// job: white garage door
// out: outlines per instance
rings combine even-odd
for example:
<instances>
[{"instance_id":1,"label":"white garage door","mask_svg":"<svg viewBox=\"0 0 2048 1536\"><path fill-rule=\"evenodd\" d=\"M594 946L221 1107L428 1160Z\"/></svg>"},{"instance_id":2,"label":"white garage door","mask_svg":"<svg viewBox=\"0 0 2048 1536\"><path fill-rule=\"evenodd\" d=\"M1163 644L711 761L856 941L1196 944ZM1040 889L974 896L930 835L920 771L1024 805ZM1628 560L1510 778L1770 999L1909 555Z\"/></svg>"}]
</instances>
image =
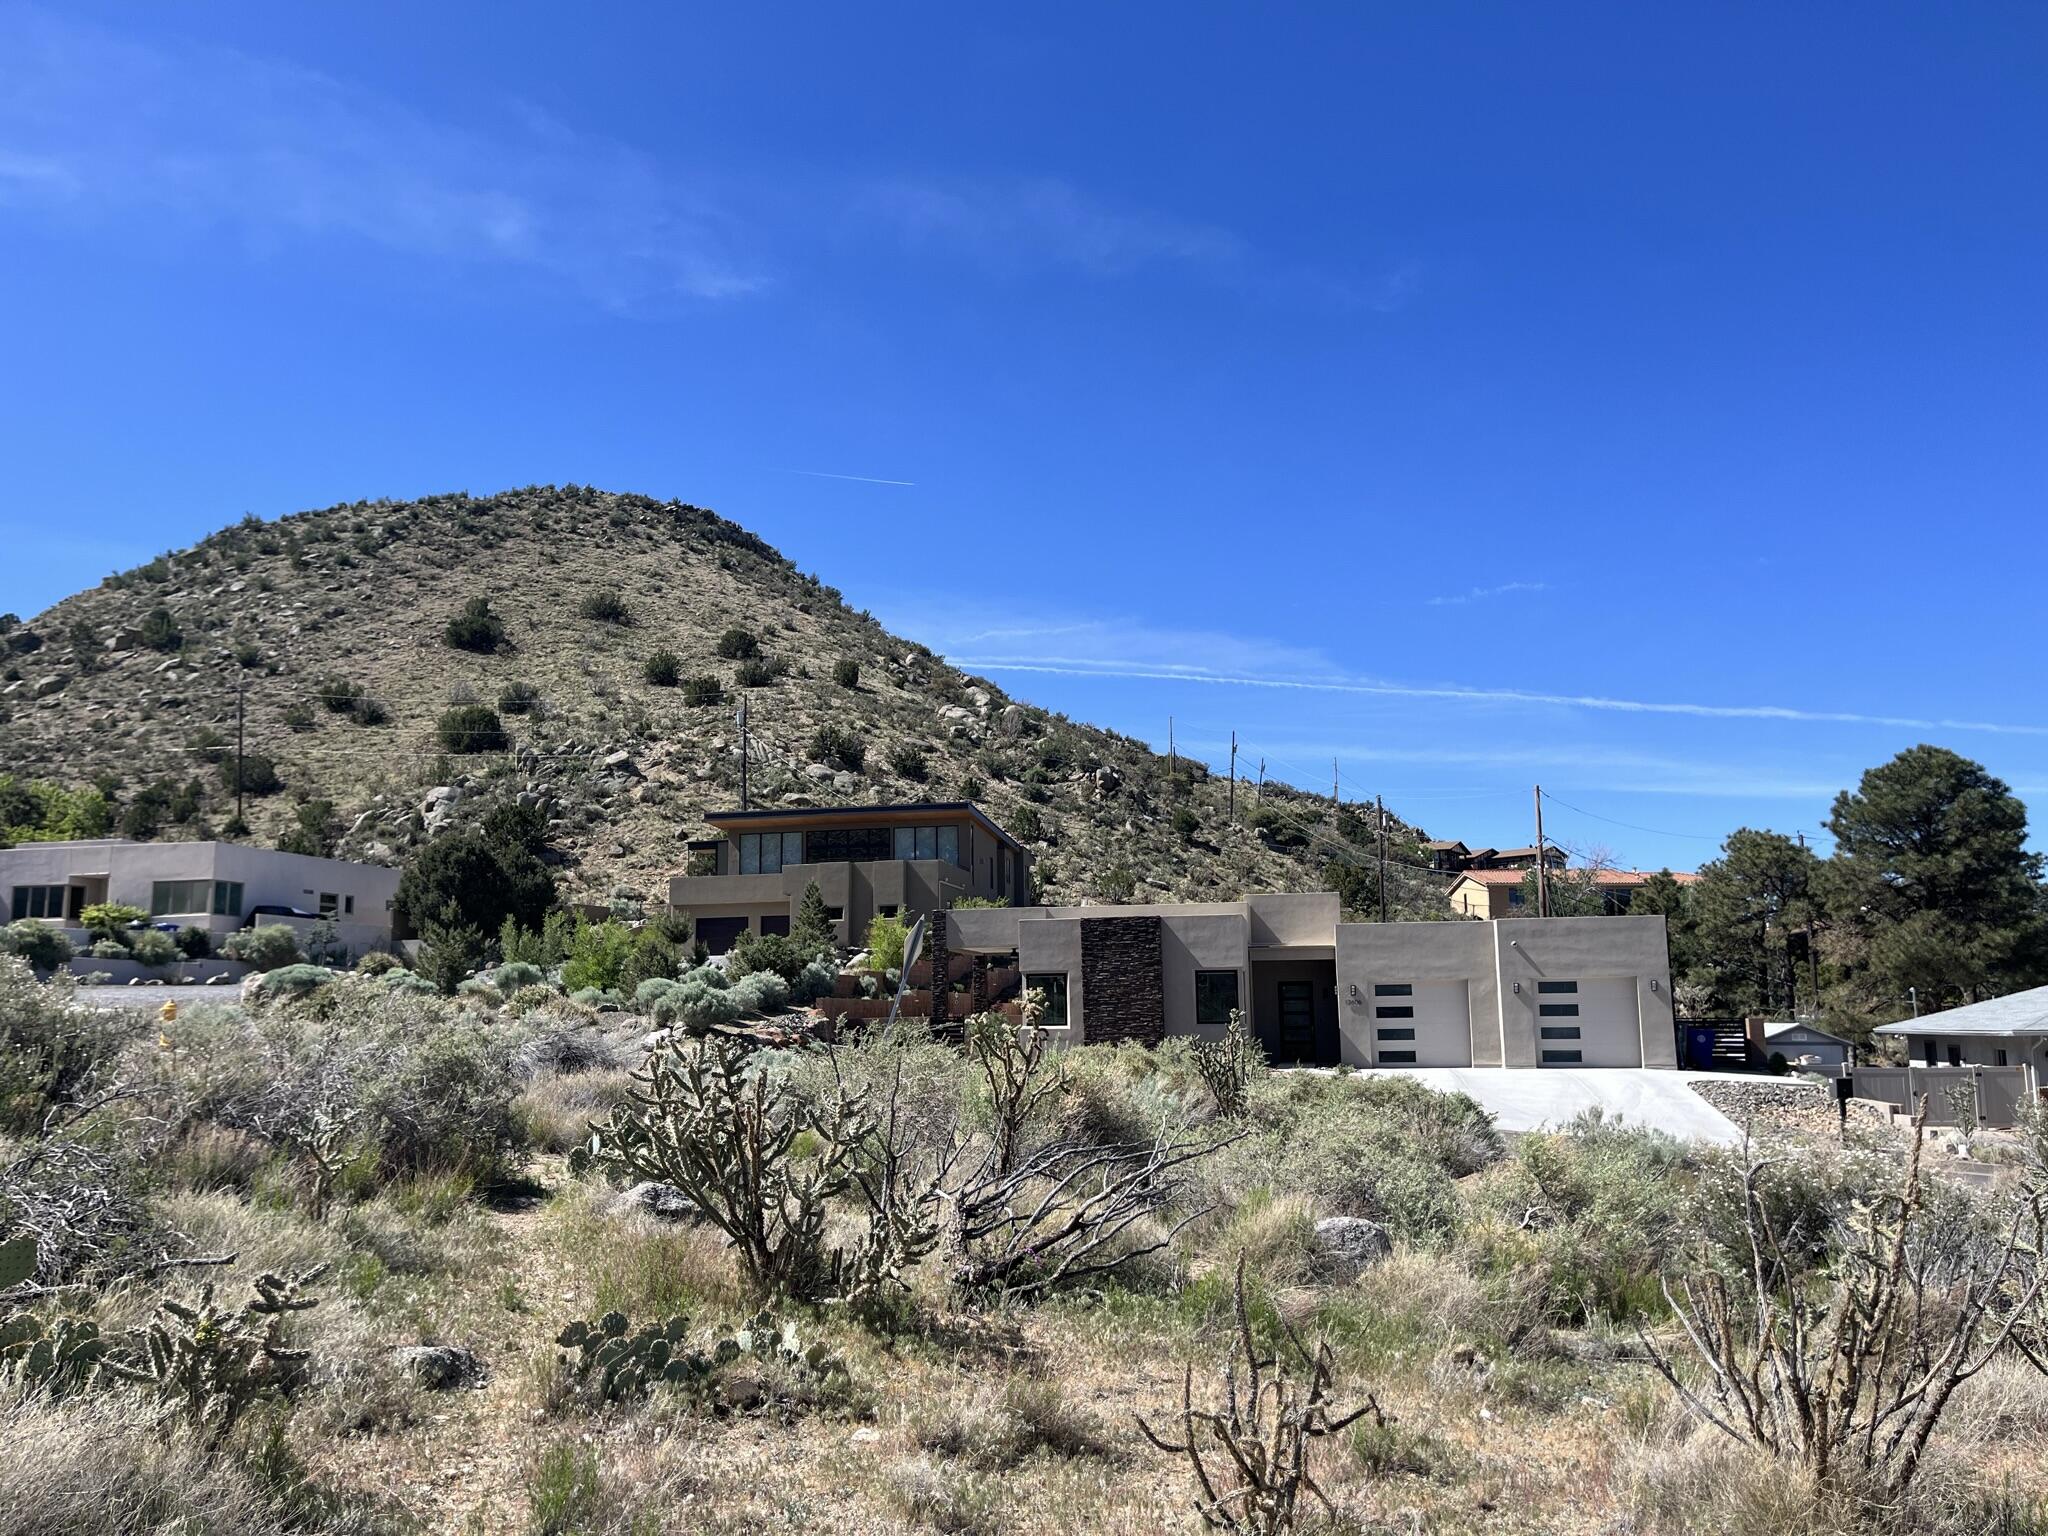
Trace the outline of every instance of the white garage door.
<instances>
[{"instance_id":1,"label":"white garage door","mask_svg":"<svg viewBox=\"0 0 2048 1536\"><path fill-rule=\"evenodd\" d=\"M1633 977L1568 980L1545 980L1538 983L1538 1061L1543 1066L1638 1067L1642 1066L1641 1040L1635 981Z\"/></svg>"},{"instance_id":2,"label":"white garage door","mask_svg":"<svg viewBox=\"0 0 2048 1536\"><path fill-rule=\"evenodd\" d=\"M1471 1066L1469 1010L1466 982L1454 981L1374 984L1372 1000L1374 1060L1382 1065Z\"/></svg>"}]
</instances>

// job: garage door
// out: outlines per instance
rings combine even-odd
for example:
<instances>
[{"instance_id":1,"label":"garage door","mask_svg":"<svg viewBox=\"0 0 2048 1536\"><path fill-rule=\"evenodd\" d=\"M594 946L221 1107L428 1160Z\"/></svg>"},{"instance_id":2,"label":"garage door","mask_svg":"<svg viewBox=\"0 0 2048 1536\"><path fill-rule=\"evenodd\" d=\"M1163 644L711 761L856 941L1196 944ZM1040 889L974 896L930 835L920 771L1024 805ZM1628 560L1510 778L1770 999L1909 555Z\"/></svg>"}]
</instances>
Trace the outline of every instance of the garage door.
<instances>
[{"instance_id":1,"label":"garage door","mask_svg":"<svg viewBox=\"0 0 2048 1536\"><path fill-rule=\"evenodd\" d=\"M1642 1063L1640 1026L1634 977L1543 981L1538 983L1538 1059L1540 1065L1559 1066L1641 1067Z\"/></svg>"},{"instance_id":2,"label":"garage door","mask_svg":"<svg viewBox=\"0 0 2048 1536\"><path fill-rule=\"evenodd\" d=\"M1374 984L1372 1000L1374 1061L1383 1065L1471 1066L1471 1055L1467 984L1463 980L1451 981Z\"/></svg>"}]
</instances>

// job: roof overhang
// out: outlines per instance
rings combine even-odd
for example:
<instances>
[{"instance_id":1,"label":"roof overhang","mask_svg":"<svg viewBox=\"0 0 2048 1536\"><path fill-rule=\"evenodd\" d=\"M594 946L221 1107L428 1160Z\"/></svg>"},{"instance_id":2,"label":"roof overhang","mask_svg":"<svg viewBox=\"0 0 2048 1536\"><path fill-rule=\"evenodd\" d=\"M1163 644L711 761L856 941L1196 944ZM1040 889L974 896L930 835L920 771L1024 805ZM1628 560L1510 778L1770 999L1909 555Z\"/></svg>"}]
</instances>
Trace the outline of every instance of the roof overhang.
<instances>
[{"instance_id":1,"label":"roof overhang","mask_svg":"<svg viewBox=\"0 0 2048 1536\"><path fill-rule=\"evenodd\" d=\"M1014 851L1025 852L1023 845L971 801L897 803L865 806L789 807L758 810L733 810L709 813L703 818L711 826L728 830L795 829L833 823L884 826L915 825L938 816L966 816Z\"/></svg>"}]
</instances>

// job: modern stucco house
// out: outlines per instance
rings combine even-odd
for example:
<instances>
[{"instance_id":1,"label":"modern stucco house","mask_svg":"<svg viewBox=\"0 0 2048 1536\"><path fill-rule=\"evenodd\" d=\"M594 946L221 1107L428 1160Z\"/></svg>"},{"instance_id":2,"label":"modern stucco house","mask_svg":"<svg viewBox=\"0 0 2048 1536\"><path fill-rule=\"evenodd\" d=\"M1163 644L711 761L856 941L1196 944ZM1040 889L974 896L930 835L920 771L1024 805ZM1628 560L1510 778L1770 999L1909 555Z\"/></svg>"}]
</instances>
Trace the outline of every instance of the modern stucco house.
<instances>
[{"instance_id":1,"label":"modern stucco house","mask_svg":"<svg viewBox=\"0 0 2048 1536\"><path fill-rule=\"evenodd\" d=\"M399 870L224 842L136 842L121 838L76 841L28 843L0 850L0 894L6 895L8 920L38 920L76 932L84 908L106 901L140 908L155 921L205 929L219 938L254 921L279 921L305 930L323 918L332 924L335 944L354 955L389 945ZM260 912L259 908L279 908L305 917Z\"/></svg>"},{"instance_id":2,"label":"modern stucco house","mask_svg":"<svg viewBox=\"0 0 2048 1536\"><path fill-rule=\"evenodd\" d=\"M949 911L938 942L1047 995L1046 1025L1066 1031L1069 1043L1219 1035L1239 1008L1274 1060L1359 1066L1676 1067L1665 922L1661 916L1537 919L1502 922L1343 923L1336 893L1254 895L1237 902L1143 906L1014 907Z\"/></svg>"},{"instance_id":3,"label":"modern stucco house","mask_svg":"<svg viewBox=\"0 0 2048 1536\"><path fill-rule=\"evenodd\" d=\"M970 801L725 811L705 817L720 836L690 846L710 872L671 876L668 903L692 918L696 935L714 953L724 953L742 931L786 934L807 887L815 881L832 915L839 945L857 945L875 915L909 918L937 913L965 898L1017 903L1030 900L1030 855L1019 842Z\"/></svg>"},{"instance_id":4,"label":"modern stucco house","mask_svg":"<svg viewBox=\"0 0 2048 1536\"><path fill-rule=\"evenodd\" d=\"M2022 1067L2026 1072L2026 1095L2037 1100L2048 1085L2048 985L1879 1027L1875 1034L1905 1041L1910 1061L1923 1066Z\"/></svg>"}]
</instances>

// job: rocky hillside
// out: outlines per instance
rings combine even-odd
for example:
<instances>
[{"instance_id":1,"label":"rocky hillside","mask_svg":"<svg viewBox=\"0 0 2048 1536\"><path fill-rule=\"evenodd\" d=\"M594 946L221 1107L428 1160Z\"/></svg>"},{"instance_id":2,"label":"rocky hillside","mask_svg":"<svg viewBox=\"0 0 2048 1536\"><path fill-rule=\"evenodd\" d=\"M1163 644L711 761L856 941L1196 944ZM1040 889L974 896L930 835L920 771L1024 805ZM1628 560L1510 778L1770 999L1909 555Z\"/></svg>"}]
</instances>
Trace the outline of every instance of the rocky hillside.
<instances>
[{"instance_id":1,"label":"rocky hillside","mask_svg":"<svg viewBox=\"0 0 2048 1536\"><path fill-rule=\"evenodd\" d=\"M1038 709L896 637L743 528L699 508L569 485L490 495L356 503L265 522L252 518L68 599L29 621L0 620L0 773L108 790L115 828L153 837L213 836L231 824L238 698L246 743L246 835L265 843L289 838L384 862L503 795L533 796L546 806L571 891L585 900L652 897L706 829L703 813L737 803L740 764L734 718L739 695L750 705L752 796L761 805L974 797L1035 849L1046 898L1217 898L1249 889L1312 888L1361 828L1331 826L1326 803L1279 788L1231 825L1222 783L1184 765L1181 785L1143 743ZM1429 882L1396 868L1396 901L1420 914L1431 909ZM449 628L479 598L490 616ZM1400 826L1393 844L1411 854L1417 829Z\"/></svg>"}]
</instances>

